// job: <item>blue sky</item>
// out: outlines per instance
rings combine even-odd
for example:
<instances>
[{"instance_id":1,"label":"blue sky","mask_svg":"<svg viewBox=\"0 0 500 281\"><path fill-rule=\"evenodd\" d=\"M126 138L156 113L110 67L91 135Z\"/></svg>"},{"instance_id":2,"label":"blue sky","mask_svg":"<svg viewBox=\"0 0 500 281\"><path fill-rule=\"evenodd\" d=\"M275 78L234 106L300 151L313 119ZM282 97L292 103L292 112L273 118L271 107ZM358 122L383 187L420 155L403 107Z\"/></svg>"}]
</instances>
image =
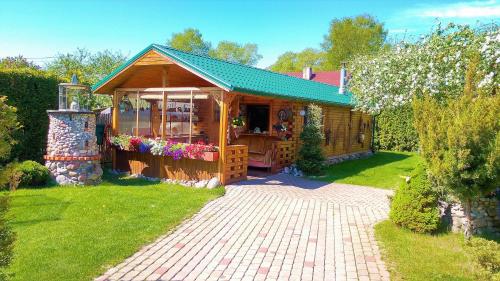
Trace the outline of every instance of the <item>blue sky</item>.
<instances>
[{"instance_id":1,"label":"blue sky","mask_svg":"<svg viewBox=\"0 0 500 281\"><path fill-rule=\"evenodd\" d=\"M389 32L389 38L401 38L404 34L414 37L427 32L436 24L436 18L445 23L450 21L475 25L479 21L484 23L499 22L500 16L500 3L494 0L482 1L349 1L309 1L305 0L275 1L130 1L40 1L0 0L0 57L22 54L28 58L38 58L34 61L42 65L49 59L38 59L44 57L52 57L58 53L72 52L78 47L84 47L92 51L107 49L119 50L130 57L152 43L164 43L171 34L189 27L199 28L205 39L216 45L219 40L228 40L243 43L250 42L258 44L259 52L264 56L257 66L266 67L273 63L279 55L286 51L299 51L308 47L318 48L328 30L331 19L369 13L384 23Z\"/></svg>"}]
</instances>

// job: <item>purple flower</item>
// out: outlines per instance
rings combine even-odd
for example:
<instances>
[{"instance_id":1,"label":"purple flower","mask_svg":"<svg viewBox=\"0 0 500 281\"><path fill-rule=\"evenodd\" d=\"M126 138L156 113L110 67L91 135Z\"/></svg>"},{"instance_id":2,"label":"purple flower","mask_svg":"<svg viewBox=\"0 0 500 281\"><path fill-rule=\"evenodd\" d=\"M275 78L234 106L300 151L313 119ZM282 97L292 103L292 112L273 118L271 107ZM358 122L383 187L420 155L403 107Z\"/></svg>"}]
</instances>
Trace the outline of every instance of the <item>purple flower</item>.
<instances>
[{"instance_id":1,"label":"purple flower","mask_svg":"<svg viewBox=\"0 0 500 281\"><path fill-rule=\"evenodd\" d=\"M150 146L142 142L141 142L138 147L138 151L141 153L146 153L150 151Z\"/></svg>"},{"instance_id":2,"label":"purple flower","mask_svg":"<svg viewBox=\"0 0 500 281\"><path fill-rule=\"evenodd\" d=\"M183 157L183 153L182 149L178 149L173 151L173 155L172 155L174 160L179 160Z\"/></svg>"}]
</instances>

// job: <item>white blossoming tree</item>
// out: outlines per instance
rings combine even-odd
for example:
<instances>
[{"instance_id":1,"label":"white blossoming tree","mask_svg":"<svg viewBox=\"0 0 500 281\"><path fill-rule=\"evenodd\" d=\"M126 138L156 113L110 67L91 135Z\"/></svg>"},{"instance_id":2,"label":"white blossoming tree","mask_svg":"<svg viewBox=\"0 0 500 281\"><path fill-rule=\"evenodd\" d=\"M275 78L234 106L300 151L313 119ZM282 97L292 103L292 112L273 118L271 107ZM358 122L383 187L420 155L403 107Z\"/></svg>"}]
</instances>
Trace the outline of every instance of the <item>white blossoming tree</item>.
<instances>
[{"instance_id":1,"label":"white blossoming tree","mask_svg":"<svg viewBox=\"0 0 500 281\"><path fill-rule=\"evenodd\" d=\"M412 102L414 111L414 124L418 134L420 148L427 165L430 178L438 185L445 188L463 202L468 220L465 230L467 238L472 234L471 215L472 202L492 191L500 185L500 94L500 78L498 74L500 59L500 31L498 26L490 26L484 30L474 30L467 26L450 25L442 30L439 26L434 32L414 43L402 43L390 50L377 56L358 58L351 64L352 72L349 87L355 95L358 107L365 111L376 113Z\"/></svg>"},{"instance_id":2,"label":"white blossoming tree","mask_svg":"<svg viewBox=\"0 0 500 281\"><path fill-rule=\"evenodd\" d=\"M349 88L356 96L358 108L368 112L377 113L386 108L393 108L411 101L416 97L424 95L429 95L440 99L460 96L463 92L465 84L465 73L472 57L476 55L480 55L479 64L477 68L478 74L481 78L477 88L482 92L491 93L500 86L500 77L496 74L500 63L500 29L496 26L490 26L485 30L477 31L468 26L451 24L444 28L438 27L435 31L414 43L402 42L393 48L381 54L374 56L357 57L350 65L351 77Z\"/></svg>"}]
</instances>

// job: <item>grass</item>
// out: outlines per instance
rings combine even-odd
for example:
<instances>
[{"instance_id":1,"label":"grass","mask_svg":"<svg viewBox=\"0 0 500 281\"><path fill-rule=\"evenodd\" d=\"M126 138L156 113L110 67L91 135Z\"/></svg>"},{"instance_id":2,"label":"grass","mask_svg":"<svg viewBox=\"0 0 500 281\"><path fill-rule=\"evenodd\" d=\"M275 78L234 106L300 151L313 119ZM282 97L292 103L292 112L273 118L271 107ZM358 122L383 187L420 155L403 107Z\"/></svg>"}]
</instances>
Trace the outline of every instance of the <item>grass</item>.
<instances>
[{"instance_id":1,"label":"grass","mask_svg":"<svg viewBox=\"0 0 500 281\"><path fill-rule=\"evenodd\" d=\"M176 185L169 185L151 182L139 179L126 179L108 176L101 185L94 187L57 187L38 189L21 189L11 194L10 222L17 236L14 251L14 259L9 272L13 274L13 280L89 280L104 272L107 267L119 263L135 252L142 246L173 228L186 218L194 214L208 201L224 194L224 188L219 188L211 190L186 188Z\"/></svg>"},{"instance_id":2,"label":"grass","mask_svg":"<svg viewBox=\"0 0 500 281\"><path fill-rule=\"evenodd\" d=\"M337 164L329 166L326 171L326 176L320 179L330 182L345 183L349 184L369 186L388 189L392 189L398 187L405 177L409 175L416 165L421 161L421 157L415 153L401 152L380 151L368 158L347 161Z\"/></svg>"},{"instance_id":3,"label":"grass","mask_svg":"<svg viewBox=\"0 0 500 281\"><path fill-rule=\"evenodd\" d=\"M434 235L417 234L398 227L388 220L375 225L375 236L381 247L383 259L386 263L390 272L392 280L474 280L474 275L475 265L466 253L462 235L448 232Z\"/></svg>"}]
</instances>

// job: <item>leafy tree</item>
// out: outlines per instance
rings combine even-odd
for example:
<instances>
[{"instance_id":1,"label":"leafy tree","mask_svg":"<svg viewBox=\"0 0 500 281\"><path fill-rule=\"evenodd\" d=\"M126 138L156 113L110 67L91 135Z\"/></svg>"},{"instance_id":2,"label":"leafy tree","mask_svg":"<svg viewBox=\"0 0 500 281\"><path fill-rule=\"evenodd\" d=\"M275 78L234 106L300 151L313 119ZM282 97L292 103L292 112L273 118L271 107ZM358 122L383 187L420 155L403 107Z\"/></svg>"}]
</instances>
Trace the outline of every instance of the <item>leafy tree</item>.
<instances>
[{"instance_id":1,"label":"leafy tree","mask_svg":"<svg viewBox=\"0 0 500 281\"><path fill-rule=\"evenodd\" d=\"M300 139L303 141L299 151L299 155L297 165L304 173L311 175L317 175L321 173L326 165L324 163L325 159L321 145L323 140L322 125L322 109L318 105L312 104L307 106L306 122L300 135Z\"/></svg>"},{"instance_id":2,"label":"leafy tree","mask_svg":"<svg viewBox=\"0 0 500 281\"><path fill-rule=\"evenodd\" d=\"M368 54L374 54L381 50L384 46L387 32L382 23L378 22L375 18L369 15L362 15L354 17L349 17L341 19L334 19L331 23L329 31L327 35L325 35L322 47L326 54L326 60L323 68L332 69L338 69L342 62L352 59L357 55Z\"/></svg>"},{"instance_id":3,"label":"leafy tree","mask_svg":"<svg viewBox=\"0 0 500 281\"><path fill-rule=\"evenodd\" d=\"M32 62L29 61L21 55L20 55L16 57L9 57L1 58L0 61L0 68L8 69L17 68L23 68L40 69L40 66L37 65Z\"/></svg>"},{"instance_id":4,"label":"leafy tree","mask_svg":"<svg viewBox=\"0 0 500 281\"><path fill-rule=\"evenodd\" d=\"M209 51L211 48L211 43L203 40L202 35L198 29L189 28L179 33L173 33L171 37L166 44L171 47L177 49L184 51L202 55L208 55Z\"/></svg>"},{"instance_id":5,"label":"leafy tree","mask_svg":"<svg viewBox=\"0 0 500 281\"><path fill-rule=\"evenodd\" d=\"M7 97L3 96L0 96L0 132L2 132L0 135L0 163L8 159L10 154L11 148L16 142L14 136L15 131L21 127L18 121L17 122L16 108L12 106L6 105Z\"/></svg>"},{"instance_id":6,"label":"leafy tree","mask_svg":"<svg viewBox=\"0 0 500 281\"><path fill-rule=\"evenodd\" d=\"M126 61L126 56L125 56L119 52L115 52L108 50L101 51L96 53L92 53L86 49L81 48L77 48L76 52L64 54L58 54L56 58L52 62L48 63L47 68L48 71L55 74L63 80L66 81L70 81L73 74L77 74L81 84L82 83L90 85L97 83L116 68Z\"/></svg>"},{"instance_id":7,"label":"leafy tree","mask_svg":"<svg viewBox=\"0 0 500 281\"><path fill-rule=\"evenodd\" d=\"M244 45L239 44L234 42L226 41L222 41L218 43L216 48L209 51L208 55L215 58L247 65L255 65L262 57L258 52L258 48L256 44L252 44L248 43Z\"/></svg>"},{"instance_id":8,"label":"leafy tree","mask_svg":"<svg viewBox=\"0 0 500 281\"><path fill-rule=\"evenodd\" d=\"M437 99L457 98L462 95L464 90L467 66L473 56L479 52L478 71L478 88L491 92L495 85L500 85L500 76L496 75L500 56L500 30L496 24L484 30L474 30L468 26L450 24L444 28L438 26L434 31L417 42L411 43L402 42L390 49L375 55L358 56L350 64L351 78L349 82L349 89L356 95L357 107L365 111L377 113L385 109L398 107L409 102L425 93L431 95Z\"/></svg>"},{"instance_id":9,"label":"leafy tree","mask_svg":"<svg viewBox=\"0 0 500 281\"><path fill-rule=\"evenodd\" d=\"M500 30L496 24L480 30L474 30L467 26L450 24L444 29L439 26L434 32L411 44L403 42L392 49L373 57L360 57L351 64L352 76L349 86L356 97L358 107L371 112L378 112L413 102L414 116L414 123L419 139L419 145L434 183L458 197L464 205L466 213L470 220L472 202L499 186L500 159L500 118L500 106L498 64L500 57ZM468 224L465 234L471 235L471 225Z\"/></svg>"},{"instance_id":10,"label":"leafy tree","mask_svg":"<svg viewBox=\"0 0 500 281\"><path fill-rule=\"evenodd\" d=\"M289 72L300 71L306 66L312 67L316 70L322 69L321 68L325 58L325 53L315 49L311 48L307 48L302 51L297 53L291 52L287 52L278 57L277 61L272 65L270 66L270 70L278 72Z\"/></svg>"},{"instance_id":11,"label":"leafy tree","mask_svg":"<svg viewBox=\"0 0 500 281\"><path fill-rule=\"evenodd\" d=\"M471 212L472 202L494 190L500 185L500 96L479 94L472 92L467 92L458 99L451 99L445 106L433 98L428 96L414 101L415 114L420 117L415 119L416 128L419 136L422 153L428 165L431 178L439 185L450 191L464 203L464 210L469 222L471 221ZM468 238L472 233L472 225L468 223L465 230L465 234Z\"/></svg>"},{"instance_id":12,"label":"leafy tree","mask_svg":"<svg viewBox=\"0 0 500 281\"><path fill-rule=\"evenodd\" d=\"M85 49L79 48L74 52L66 54L59 54L56 59L51 62L47 65L48 72L54 74L63 81L70 81L73 74L78 76L80 83L92 85L98 82L127 60L125 56L119 52L113 52L109 50L105 50L94 54ZM93 104L93 108L99 108L111 106L111 100L109 96L99 95L92 95L89 104Z\"/></svg>"}]
</instances>

